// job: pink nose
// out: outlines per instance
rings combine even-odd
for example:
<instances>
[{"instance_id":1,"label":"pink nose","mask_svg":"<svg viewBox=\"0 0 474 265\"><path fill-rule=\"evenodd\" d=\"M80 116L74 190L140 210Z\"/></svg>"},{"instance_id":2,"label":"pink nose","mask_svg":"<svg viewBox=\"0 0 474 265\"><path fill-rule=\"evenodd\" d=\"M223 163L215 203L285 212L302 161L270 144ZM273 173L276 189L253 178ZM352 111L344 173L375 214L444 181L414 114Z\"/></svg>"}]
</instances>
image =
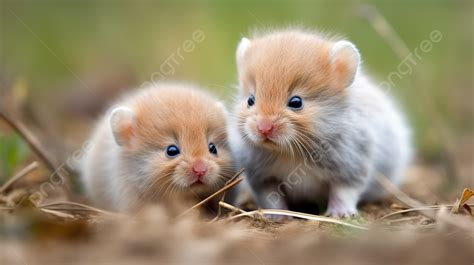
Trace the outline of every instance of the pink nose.
<instances>
[{"instance_id":1,"label":"pink nose","mask_svg":"<svg viewBox=\"0 0 474 265\"><path fill-rule=\"evenodd\" d=\"M195 162L193 166L192 167L192 171L195 176L199 178L203 177L206 173L207 171L207 167L205 163L203 161L199 160L200 161Z\"/></svg>"},{"instance_id":2,"label":"pink nose","mask_svg":"<svg viewBox=\"0 0 474 265\"><path fill-rule=\"evenodd\" d=\"M259 120L257 124L257 128L260 134L261 134L266 137L270 136L272 134L273 128L273 122L269 119L264 118L260 120Z\"/></svg>"}]
</instances>

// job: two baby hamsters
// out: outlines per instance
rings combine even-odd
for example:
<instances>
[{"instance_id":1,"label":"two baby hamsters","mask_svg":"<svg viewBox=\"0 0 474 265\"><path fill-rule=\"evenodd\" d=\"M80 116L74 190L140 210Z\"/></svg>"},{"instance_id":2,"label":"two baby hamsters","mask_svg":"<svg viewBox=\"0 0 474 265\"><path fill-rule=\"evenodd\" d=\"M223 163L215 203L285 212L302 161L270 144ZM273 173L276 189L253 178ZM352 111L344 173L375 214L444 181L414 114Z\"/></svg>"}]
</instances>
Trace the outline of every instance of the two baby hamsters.
<instances>
[{"instance_id":1,"label":"two baby hamsters","mask_svg":"<svg viewBox=\"0 0 474 265\"><path fill-rule=\"evenodd\" d=\"M259 207L266 208L289 209L291 205L327 200L327 216L348 216L357 213L357 202L378 199L385 193L375 182L376 175L384 175L395 184L399 183L403 172L411 158L410 132L403 116L392 99L370 81L360 68L360 54L354 45L348 41L328 38L317 33L300 30L284 30L256 36L250 40L245 38L241 40L236 55L239 80L239 94L233 111L234 115L228 127L223 104L196 88L178 84L160 84L127 96L109 111L99 123L92 137L92 149L88 152L82 170L86 189L94 201L105 208L126 211L138 208L147 202L162 201L174 197L206 196L223 185L235 172L232 156L247 172L247 181Z\"/></svg>"}]
</instances>

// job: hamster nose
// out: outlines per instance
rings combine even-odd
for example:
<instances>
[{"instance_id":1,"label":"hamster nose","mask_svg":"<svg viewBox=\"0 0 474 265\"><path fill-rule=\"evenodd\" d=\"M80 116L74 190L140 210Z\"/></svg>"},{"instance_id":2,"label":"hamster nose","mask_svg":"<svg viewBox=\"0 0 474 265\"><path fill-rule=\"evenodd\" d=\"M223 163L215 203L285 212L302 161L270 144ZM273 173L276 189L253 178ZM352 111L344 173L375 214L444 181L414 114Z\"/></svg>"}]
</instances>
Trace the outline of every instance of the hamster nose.
<instances>
[{"instance_id":1,"label":"hamster nose","mask_svg":"<svg viewBox=\"0 0 474 265\"><path fill-rule=\"evenodd\" d=\"M203 161L199 160L200 161L195 162L192 167L192 171L195 176L199 178L203 177L206 174L207 170L207 166Z\"/></svg>"},{"instance_id":2,"label":"hamster nose","mask_svg":"<svg viewBox=\"0 0 474 265\"><path fill-rule=\"evenodd\" d=\"M261 134L266 137L270 136L272 134L273 128L273 123L270 119L266 118L262 118L264 119L260 119L257 123L257 128L260 134Z\"/></svg>"}]
</instances>

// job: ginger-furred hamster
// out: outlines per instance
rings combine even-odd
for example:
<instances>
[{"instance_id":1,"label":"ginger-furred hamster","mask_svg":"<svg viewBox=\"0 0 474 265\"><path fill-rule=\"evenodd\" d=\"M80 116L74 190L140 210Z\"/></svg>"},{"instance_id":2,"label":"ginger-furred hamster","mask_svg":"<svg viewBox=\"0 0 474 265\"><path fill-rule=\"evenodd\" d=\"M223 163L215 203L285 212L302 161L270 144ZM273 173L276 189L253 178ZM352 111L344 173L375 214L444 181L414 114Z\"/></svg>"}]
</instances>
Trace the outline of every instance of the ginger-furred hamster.
<instances>
[{"instance_id":1,"label":"ginger-furred hamster","mask_svg":"<svg viewBox=\"0 0 474 265\"><path fill-rule=\"evenodd\" d=\"M165 83L152 85L126 95L107 111L105 115L98 123L90 139L90 146L82 163L82 179L87 194L94 204L106 209L130 213L140 210L145 204L158 202L165 203L177 199L196 202L208 196L223 186L235 173L234 166L227 140L226 119L227 115L223 104L202 90L192 85L180 83Z\"/></svg>"},{"instance_id":2,"label":"ginger-furred hamster","mask_svg":"<svg viewBox=\"0 0 474 265\"><path fill-rule=\"evenodd\" d=\"M266 208L287 209L291 206L309 202L325 202L326 215L344 217L356 214L358 202L381 199L385 193L375 179L376 175L383 175L395 184L399 183L412 155L410 131L404 116L390 95L373 84L360 67L360 55L355 45L346 40L327 37L320 33L297 29L286 29L256 35L249 39L243 38L238 45L236 56L239 84L239 90L229 131L231 147L237 160L247 171L247 181L259 207Z\"/></svg>"}]
</instances>

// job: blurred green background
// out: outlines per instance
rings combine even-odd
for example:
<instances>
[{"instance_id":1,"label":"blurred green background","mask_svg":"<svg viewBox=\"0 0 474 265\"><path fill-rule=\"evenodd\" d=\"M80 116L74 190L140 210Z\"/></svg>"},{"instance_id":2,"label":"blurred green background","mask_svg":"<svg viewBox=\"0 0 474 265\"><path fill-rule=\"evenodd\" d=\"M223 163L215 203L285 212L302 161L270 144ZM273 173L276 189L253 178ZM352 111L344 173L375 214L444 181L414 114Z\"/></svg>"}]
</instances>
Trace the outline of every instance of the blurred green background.
<instances>
[{"instance_id":1,"label":"blurred green background","mask_svg":"<svg viewBox=\"0 0 474 265\"><path fill-rule=\"evenodd\" d=\"M367 5L374 6L392 26L411 52L434 30L439 30L444 37L416 64L414 76L407 75L395 82L395 86L390 92L396 95L407 112L416 132L415 140L421 157L427 159L443 159L446 144L456 153L458 146L465 146L465 141L472 142L473 116L473 1L281 1L90 1L10 1L2 0L0 7L0 84L3 91L10 91L12 101L28 125L35 128L46 144L51 143L52 149L65 149L66 153L79 147L92 127L91 122L117 93L151 80L152 74L160 71L160 65L189 39L196 30L201 30L205 37L191 53L182 52L183 59L174 67L174 74L167 75L167 79L190 80L202 84L228 101L232 98L232 88L236 82L235 49L239 39L255 29L296 25L342 34L355 43L361 51L364 69L380 82L386 79L389 73L396 70L400 60L387 42L374 29L367 19L360 15L360 10ZM0 176L10 175L13 168L25 158L27 150L22 142L0 126ZM435 126L435 120L443 127Z\"/></svg>"}]
</instances>

